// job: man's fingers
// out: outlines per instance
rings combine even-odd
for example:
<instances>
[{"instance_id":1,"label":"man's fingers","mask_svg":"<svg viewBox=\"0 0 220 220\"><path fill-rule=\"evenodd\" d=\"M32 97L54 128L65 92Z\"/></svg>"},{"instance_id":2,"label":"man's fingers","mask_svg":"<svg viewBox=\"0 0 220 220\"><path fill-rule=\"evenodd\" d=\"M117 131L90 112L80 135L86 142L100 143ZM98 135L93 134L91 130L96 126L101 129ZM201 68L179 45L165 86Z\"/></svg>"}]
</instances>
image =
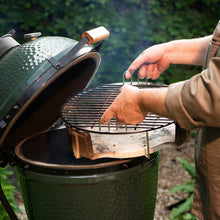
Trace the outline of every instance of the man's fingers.
<instances>
[{"instance_id":1,"label":"man's fingers","mask_svg":"<svg viewBox=\"0 0 220 220\"><path fill-rule=\"evenodd\" d=\"M147 69L147 65L143 65L139 70L139 77L140 79L144 79L146 77Z\"/></svg>"},{"instance_id":2,"label":"man's fingers","mask_svg":"<svg viewBox=\"0 0 220 220\"><path fill-rule=\"evenodd\" d=\"M126 79L130 79L133 73L138 69L144 65L146 66L151 63L148 62L150 58L146 52L144 50L132 63L127 70L125 75ZM145 75L146 77L146 73L145 71ZM142 77L143 77L142 73L141 76Z\"/></svg>"},{"instance_id":3,"label":"man's fingers","mask_svg":"<svg viewBox=\"0 0 220 220\"><path fill-rule=\"evenodd\" d=\"M130 79L133 73L140 67L145 63L144 58L143 59L142 55L139 55L132 63L128 68L126 72L125 71L125 75L126 79Z\"/></svg>"},{"instance_id":4,"label":"man's fingers","mask_svg":"<svg viewBox=\"0 0 220 220\"><path fill-rule=\"evenodd\" d=\"M152 72L152 74L151 78L154 80L158 78L159 78L160 74L160 73L156 67Z\"/></svg>"},{"instance_id":5,"label":"man's fingers","mask_svg":"<svg viewBox=\"0 0 220 220\"><path fill-rule=\"evenodd\" d=\"M118 98L119 94L114 101L108 108L104 113L101 118L101 123L104 125L108 124L111 119L116 116L115 113L115 105L116 107L115 103ZM125 85L120 88L120 93L125 89L128 87L132 86L130 85ZM120 121L119 122L120 124Z\"/></svg>"},{"instance_id":6,"label":"man's fingers","mask_svg":"<svg viewBox=\"0 0 220 220\"><path fill-rule=\"evenodd\" d=\"M126 79L130 79L133 73L131 73L131 72L127 70L126 72L125 70L125 77Z\"/></svg>"},{"instance_id":7,"label":"man's fingers","mask_svg":"<svg viewBox=\"0 0 220 220\"><path fill-rule=\"evenodd\" d=\"M114 117L114 115L111 109L111 105L104 113L101 118L101 123L104 125L108 124L110 120Z\"/></svg>"},{"instance_id":8,"label":"man's fingers","mask_svg":"<svg viewBox=\"0 0 220 220\"><path fill-rule=\"evenodd\" d=\"M124 125L124 122L122 121L118 121L120 120L116 119L116 123L119 125Z\"/></svg>"}]
</instances>

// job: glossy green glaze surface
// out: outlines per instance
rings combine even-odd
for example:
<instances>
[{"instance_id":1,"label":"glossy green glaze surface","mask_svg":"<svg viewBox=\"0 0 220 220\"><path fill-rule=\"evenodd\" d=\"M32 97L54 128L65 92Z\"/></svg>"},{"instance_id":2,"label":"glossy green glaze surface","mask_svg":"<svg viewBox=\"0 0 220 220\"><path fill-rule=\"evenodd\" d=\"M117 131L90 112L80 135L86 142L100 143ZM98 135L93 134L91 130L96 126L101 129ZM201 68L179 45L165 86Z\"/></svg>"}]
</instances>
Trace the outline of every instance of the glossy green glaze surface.
<instances>
[{"instance_id":1,"label":"glossy green glaze surface","mask_svg":"<svg viewBox=\"0 0 220 220\"><path fill-rule=\"evenodd\" d=\"M134 167L107 173L88 175L80 175L76 176L70 175L53 175L43 174L25 170L21 168L17 167L24 202L28 219L64 219L83 220L87 219L92 220L123 219L131 220L138 219L153 220L156 202L157 184L158 170L159 154L156 153L151 156L151 162L147 159Z\"/></svg>"},{"instance_id":2,"label":"glossy green glaze surface","mask_svg":"<svg viewBox=\"0 0 220 220\"><path fill-rule=\"evenodd\" d=\"M69 50L78 42L69 38L59 37L42 37L19 46L11 50L3 56L0 60L0 120L3 118L21 96L29 87L33 83L47 71L51 66L47 59L50 56L56 57L58 60L63 54L61 53L65 50Z\"/></svg>"}]
</instances>

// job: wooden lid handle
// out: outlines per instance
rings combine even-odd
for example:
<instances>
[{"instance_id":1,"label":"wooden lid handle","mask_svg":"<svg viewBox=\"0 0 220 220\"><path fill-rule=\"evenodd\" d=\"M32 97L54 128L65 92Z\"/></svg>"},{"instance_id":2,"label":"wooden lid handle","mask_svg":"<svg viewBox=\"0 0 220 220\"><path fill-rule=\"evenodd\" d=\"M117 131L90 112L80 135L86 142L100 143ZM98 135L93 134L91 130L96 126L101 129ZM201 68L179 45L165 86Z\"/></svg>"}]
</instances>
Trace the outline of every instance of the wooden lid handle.
<instances>
[{"instance_id":1,"label":"wooden lid handle","mask_svg":"<svg viewBox=\"0 0 220 220\"><path fill-rule=\"evenodd\" d=\"M105 27L101 26L100 27L84 32L81 37L82 38L86 37L89 41L87 44L93 44L97 42L101 41L109 37L110 33L109 32Z\"/></svg>"}]
</instances>

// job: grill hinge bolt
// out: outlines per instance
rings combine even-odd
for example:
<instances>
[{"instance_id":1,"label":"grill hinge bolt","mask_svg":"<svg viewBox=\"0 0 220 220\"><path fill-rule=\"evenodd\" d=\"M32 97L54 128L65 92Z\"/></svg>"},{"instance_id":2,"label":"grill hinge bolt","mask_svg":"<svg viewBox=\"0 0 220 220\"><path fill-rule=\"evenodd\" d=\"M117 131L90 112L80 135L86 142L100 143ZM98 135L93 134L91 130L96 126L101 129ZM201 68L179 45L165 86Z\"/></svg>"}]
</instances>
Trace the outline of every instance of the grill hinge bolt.
<instances>
[{"instance_id":1,"label":"grill hinge bolt","mask_svg":"<svg viewBox=\"0 0 220 220\"><path fill-rule=\"evenodd\" d=\"M46 58L51 65L57 70L60 70L62 66L61 65L53 56L50 56Z\"/></svg>"}]
</instances>

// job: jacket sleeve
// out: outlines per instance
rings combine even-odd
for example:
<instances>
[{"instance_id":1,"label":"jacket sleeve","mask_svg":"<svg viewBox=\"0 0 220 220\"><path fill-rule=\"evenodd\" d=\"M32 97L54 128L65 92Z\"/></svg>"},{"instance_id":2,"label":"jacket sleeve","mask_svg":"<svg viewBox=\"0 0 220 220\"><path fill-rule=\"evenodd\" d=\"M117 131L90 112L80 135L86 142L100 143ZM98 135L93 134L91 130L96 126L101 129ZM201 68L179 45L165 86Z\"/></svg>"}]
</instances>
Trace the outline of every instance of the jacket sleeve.
<instances>
[{"instance_id":1,"label":"jacket sleeve","mask_svg":"<svg viewBox=\"0 0 220 220\"><path fill-rule=\"evenodd\" d=\"M207 56L204 63L204 69L201 73L194 76L190 79L179 83L172 84L168 87L168 91L165 98L165 103L167 110L174 120L183 128L190 130L198 129L205 126L214 127L220 127L220 21L219 21L214 31Z\"/></svg>"},{"instance_id":2,"label":"jacket sleeve","mask_svg":"<svg viewBox=\"0 0 220 220\"><path fill-rule=\"evenodd\" d=\"M168 91L166 95L165 102L167 110L174 120L183 128L190 130L198 129L205 126L216 127L220 127L220 57L212 57L208 63L208 67L199 74L195 75L191 79L184 81L172 84L168 87Z\"/></svg>"}]
</instances>

